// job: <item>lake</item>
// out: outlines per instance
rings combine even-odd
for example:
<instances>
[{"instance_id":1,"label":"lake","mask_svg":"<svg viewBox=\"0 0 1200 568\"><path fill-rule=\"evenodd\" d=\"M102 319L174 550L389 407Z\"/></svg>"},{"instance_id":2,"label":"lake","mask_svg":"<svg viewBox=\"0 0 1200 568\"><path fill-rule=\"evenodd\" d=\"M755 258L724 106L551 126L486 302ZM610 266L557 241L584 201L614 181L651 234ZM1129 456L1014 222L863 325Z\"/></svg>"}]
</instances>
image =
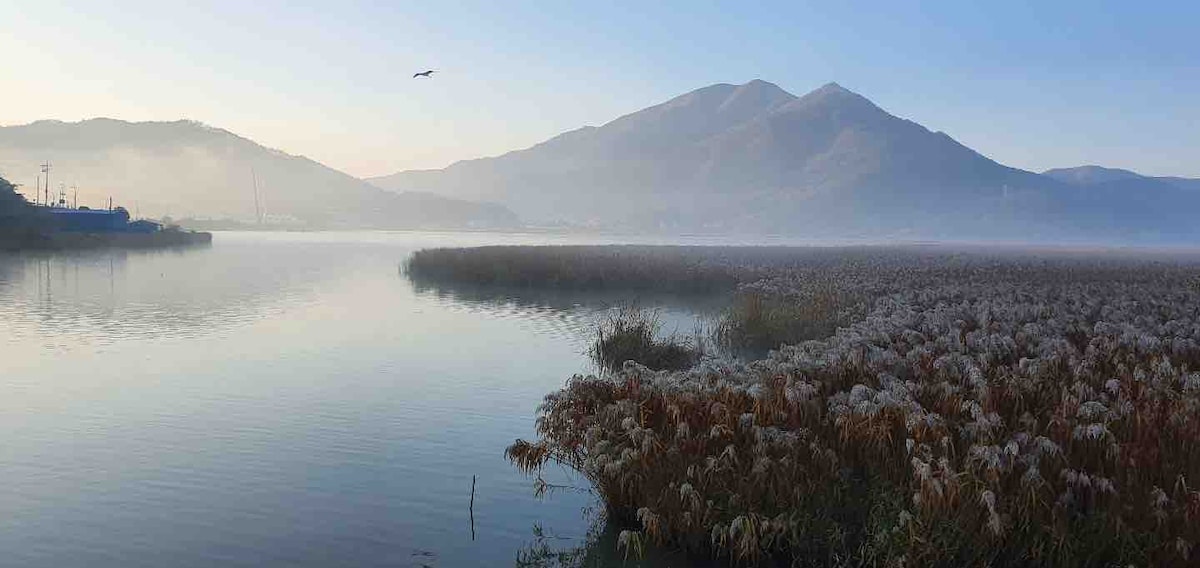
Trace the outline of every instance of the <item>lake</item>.
<instances>
[{"instance_id":1,"label":"lake","mask_svg":"<svg viewBox=\"0 0 1200 568\"><path fill-rule=\"evenodd\" d=\"M508 566L541 544L564 549L580 546L595 524L591 494L567 489L538 500L532 484L504 459L503 451L516 437L532 438L537 404L573 374L591 370L585 352L590 326L613 304L632 299L564 294L545 296L415 288L399 270L404 257L421 247L493 244L653 243L653 239L504 234L400 233L218 233L211 247L161 251L102 251L0 255L0 431L0 551L0 564L25 567L250 566ZM643 305L660 306L669 325L688 328L709 309L704 304L668 298L640 298ZM608 564L622 565L609 529L590 553ZM586 489L586 482L560 470L547 471L550 482ZM661 554L652 565L679 565L679 559ZM472 531L470 501L473 475L476 479Z\"/></svg>"}]
</instances>

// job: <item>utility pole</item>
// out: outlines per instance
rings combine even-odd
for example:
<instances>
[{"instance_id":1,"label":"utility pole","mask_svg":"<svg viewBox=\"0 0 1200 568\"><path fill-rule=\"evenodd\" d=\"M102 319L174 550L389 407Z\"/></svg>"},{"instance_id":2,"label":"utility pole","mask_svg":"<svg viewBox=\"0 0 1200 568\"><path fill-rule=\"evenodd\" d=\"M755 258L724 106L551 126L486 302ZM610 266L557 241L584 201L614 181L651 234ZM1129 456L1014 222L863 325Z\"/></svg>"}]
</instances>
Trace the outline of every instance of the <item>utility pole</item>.
<instances>
[{"instance_id":1,"label":"utility pole","mask_svg":"<svg viewBox=\"0 0 1200 568\"><path fill-rule=\"evenodd\" d=\"M49 173L51 169L51 164L48 160L41 165L41 170L45 175L44 200L44 204L48 206L50 202L49 201L49 195L48 191L50 183Z\"/></svg>"},{"instance_id":2,"label":"utility pole","mask_svg":"<svg viewBox=\"0 0 1200 568\"><path fill-rule=\"evenodd\" d=\"M41 175L39 174L36 181L34 194L35 200L35 205L39 205L41 189Z\"/></svg>"},{"instance_id":3,"label":"utility pole","mask_svg":"<svg viewBox=\"0 0 1200 568\"><path fill-rule=\"evenodd\" d=\"M77 209L78 207L77 196L78 198L78 190L77 185L72 185L73 192L73 201L72 208Z\"/></svg>"}]
</instances>

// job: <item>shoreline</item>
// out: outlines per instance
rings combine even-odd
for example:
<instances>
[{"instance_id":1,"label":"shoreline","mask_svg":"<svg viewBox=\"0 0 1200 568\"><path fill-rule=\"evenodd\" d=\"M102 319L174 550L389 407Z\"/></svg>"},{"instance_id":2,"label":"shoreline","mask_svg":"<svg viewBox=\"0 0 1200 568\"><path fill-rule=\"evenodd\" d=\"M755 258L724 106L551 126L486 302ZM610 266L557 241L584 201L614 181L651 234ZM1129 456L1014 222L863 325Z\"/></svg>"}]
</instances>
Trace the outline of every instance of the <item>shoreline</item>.
<instances>
[{"instance_id":1,"label":"shoreline","mask_svg":"<svg viewBox=\"0 0 1200 568\"><path fill-rule=\"evenodd\" d=\"M161 231L152 233L88 233L58 232L47 234L26 235L13 241L0 241L0 251L15 252L30 250L76 250L110 248L137 249L164 248L211 245L213 235L209 232L177 231Z\"/></svg>"}]
</instances>

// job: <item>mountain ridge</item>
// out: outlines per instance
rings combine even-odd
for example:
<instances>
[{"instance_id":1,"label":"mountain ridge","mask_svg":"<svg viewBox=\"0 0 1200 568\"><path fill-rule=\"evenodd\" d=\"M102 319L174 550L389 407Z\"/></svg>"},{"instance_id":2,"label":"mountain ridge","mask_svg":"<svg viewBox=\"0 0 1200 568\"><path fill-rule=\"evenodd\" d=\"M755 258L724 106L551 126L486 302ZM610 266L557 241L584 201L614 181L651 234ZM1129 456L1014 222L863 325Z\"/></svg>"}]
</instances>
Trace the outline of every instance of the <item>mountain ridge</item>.
<instances>
[{"instance_id":1,"label":"mountain ridge","mask_svg":"<svg viewBox=\"0 0 1200 568\"><path fill-rule=\"evenodd\" d=\"M633 224L669 227L675 214L696 218L702 228L729 229L734 216L747 217L747 211L731 211L733 197L765 202L772 192L818 204L809 210L834 207L844 215L855 215L854 203L820 204L822 198L879 183L871 174L885 166L886 151L869 147L880 144L896 147L901 155L906 142L892 138L922 138L922 145L935 145L937 153L961 153L960 162L986 159L945 135L934 133L914 122L891 116L863 96L831 82L799 98L764 80L740 85L718 84L704 87L587 130L575 130L573 136L557 137L531 147L495 157L456 163L444 169L367 180L389 189L424 189L445 195L500 201L536 219L562 210L548 190L525 196L511 186L553 176L555 168L568 170L570 178L591 180L590 192L640 198L649 211ZM725 114L720 112L746 93L756 93L748 112ZM707 206L682 204L671 197L682 199L695 195L716 196ZM922 164L927 175L944 175L944 163ZM606 204L592 199L581 210L603 212ZM609 211L594 224L604 224L621 213ZM541 163L520 164L529 155L542 157ZM997 168L992 181L1015 173ZM821 215L807 215L806 223L816 223ZM589 225L590 219L569 219ZM485 191L499 184L500 191Z\"/></svg>"},{"instance_id":2,"label":"mountain ridge","mask_svg":"<svg viewBox=\"0 0 1200 568\"><path fill-rule=\"evenodd\" d=\"M867 98L833 82L798 97L766 81L756 80L740 85L720 83L703 87L597 126L574 129L526 148L491 157L457 162L443 169L398 173L366 180L388 190L422 190L447 196L504 203L525 218L536 221L652 230L789 234L804 236L916 236L932 238L1006 238L1013 235L1049 239L1111 237L1142 239L1174 238L1163 232L1181 233L1179 212L1163 205L1126 207L1094 202L1097 195L1058 178L1000 164L944 133L889 113ZM1113 218L1112 210L1133 212L1145 217L1121 219ZM1101 196L1114 200L1120 195L1107 191ZM1165 214L1158 226L1152 218Z\"/></svg>"},{"instance_id":3,"label":"mountain ridge","mask_svg":"<svg viewBox=\"0 0 1200 568\"><path fill-rule=\"evenodd\" d=\"M46 119L23 125L0 127L0 169L11 179L21 172L37 173L38 165L48 158L52 161L51 182L56 190L59 180L80 185L81 204L99 205L111 195L115 201L152 216L199 217L251 220L257 216L255 199L265 208L269 219L313 227L388 228L517 226L517 217L501 205L456 200L422 192L390 193L311 159L270 148L225 129L190 120L133 122L110 118L96 118L72 122ZM259 197L255 197L254 181L257 177Z\"/></svg>"},{"instance_id":4,"label":"mountain ridge","mask_svg":"<svg viewBox=\"0 0 1200 568\"><path fill-rule=\"evenodd\" d=\"M1111 168L1095 165L1085 165L1065 168L1055 168L1043 171L1042 174L1076 186L1095 186L1134 181L1144 183L1161 183L1182 188L1193 189L1200 191L1200 178L1188 178L1176 176L1148 176L1131 170L1118 168Z\"/></svg>"}]
</instances>

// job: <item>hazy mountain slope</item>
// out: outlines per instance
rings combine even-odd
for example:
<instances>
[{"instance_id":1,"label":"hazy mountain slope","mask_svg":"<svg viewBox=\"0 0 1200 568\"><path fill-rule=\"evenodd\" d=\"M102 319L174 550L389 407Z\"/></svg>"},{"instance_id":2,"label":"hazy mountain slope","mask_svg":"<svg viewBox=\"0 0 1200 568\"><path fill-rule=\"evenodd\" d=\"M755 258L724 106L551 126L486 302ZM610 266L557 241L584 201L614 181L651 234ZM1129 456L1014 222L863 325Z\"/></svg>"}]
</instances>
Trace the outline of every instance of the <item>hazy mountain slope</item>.
<instances>
[{"instance_id":1,"label":"hazy mountain slope","mask_svg":"<svg viewBox=\"0 0 1200 568\"><path fill-rule=\"evenodd\" d=\"M1072 211L1076 216L1089 215L1113 231L1171 240L1182 238L1195 242L1200 236L1200 229L1194 219L1194 211L1200 210L1200 180L1186 178L1145 176L1129 170L1092 166L1046 170L1043 175L1061 180L1075 187Z\"/></svg>"},{"instance_id":2,"label":"hazy mountain slope","mask_svg":"<svg viewBox=\"0 0 1200 568\"><path fill-rule=\"evenodd\" d=\"M1139 174L1125 169L1109 168L1093 165L1068 168L1057 168L1044 171L1044 175L1072 185L1091 185L1133 179L1144 178Z\"/></svg>"},{"instance_id":3,"label":"hazy mountain slope","mask_svg":"<svg viewBox=\"0 0 1200 568\"><path fill-rule=\"evenodd\" d=\"M496 157L459 162L443 170L404 172L367 181L389 190L424 190L448 196L503 202L527 219L601 225L625 228L779 233L818 237L887 237L1119 240L1184 238L1197 232L1186 225L1187 207L1198 204L1196 195L1178 192L1183 183L1129 178L1134 173L1099 168L1080 172L1056 171L1042 175L1001 165L943 134L888 113L861 96L832 83L798 98L767 82L753 81L744 85L712 85L595 127L574 130L527 149ZM1097 191L1091 180L1135 182L1144 190L1138 196L1124 195L1118 186Z\"/></svg>"},{"instance_id":4,"label":"hazy mountain slope","mask_svg":"<svg viewBox=\"0 0 1200 568\"><path fill-rule=\"evenodd\" d=\"M1156 177L1155 179L1169 183L1178 187L1195 191L1200 191L1200 178L1188 178L1168 176Z\"/></svg>"},{"instance_id":5,"label":"hazy mountain slope","mask_svg":"<svg viewBox=\"0 0 1200 568\"><path fill-rule=\"evenodd\" d=\"M444 170L408 172L367 181L392 190L425 190L465 199L501 201L533 220L620 225L629 223L614 222L613 215L644 216L670 197L661 193L693 178L694 163L705 158L706 149L697 143L789 102L795 97L768 83L760 81L741 86L722 84L710 86L615 120L601 128L587 127L565 133L528 149L511 152L500 157L459 162ZM637 211L625 199L635 196L643 210Z\"/></svg>"},{"instance_id":6,"label":"hazy mountain slope","mask_svg":"<svg viewBox=\"0 0 1200 568\"><path fill-rule=\"evenodd\" d=\"M1129 170L1110 168L1092 165L1067 168L1059 168L1047 170L1042 174L1076 186L1090 186L1124 184L1132 188L1137 184L1142 184L1146 187L1164 187L1157 184L1163 184L1180 188L1200 191L1200 179L1165 176L1146 176Z\"/></svg>"},{"instance_id":7,"label":"hazy mountain slope","mask_svg":"<svg viewBox=\"0 0 1200 568\"><path fill-rule=\"evenodd\" d=\"M132 123L109 119L96 119L73 123L42 121L22 126L0 127L0 171L32 188L41 163L50 159L52 191L64 183L71 198L71 186L78 185L80 205L101 206L111 195L116 202L149 217L158 215L214 217L251 220L256 216L252 169L259 181L259 204L268 218L293 219L316 225L351 227L490 226L515 224L515 216L502 206L470 203L426 194L399 194L383 191L362 181L308 159L264 147L230 132L189 121Z\"/></svg>"},{"instance_id":8,"label":"hazy mountain slope","mask_svg":"<svg viewBox=\"0 0 1200 568\"><path fill-rule=\"evenodd\" d=\"M742 85L713 85L615 120L600 127L575 130L528 149L493 158L461 162L441 171L406 172L367 181L393 190L429 190L443 195L503 202L528 219L638 227L829 235L920 234L935 222L943 233L960 225L978 228L980 234L1004 232L1014 225L1037 225L1015 217L1011 210L1025 205L1041 214L1054 208L1040 203L1045 187L1059 182L997 164L943 135L886 113L866 99L833 83L797 99L771 83L756 81Z\"/></svg>"},{"instance_id":9,"label":"hazy mountain slope","mask_svg":"<svg viewBox=\"0 0 1200 568\"><path fill-rule=\"evenodd\" d=\"M804 229L788 222L793 219L824 232L843 229L859 234L921 234L934 225L944 232L970 227L978 228L981 235L1003 230L1024 220L1012 216L1013 208L1035 205L1037 196L1030 192L1046 188L1047 181L1029 173L1002 166L965 147L944 134L931 132L918 124L892 116L863 97L831 83L707 142L712 157L700 173L709 190L725 196L716 212L735 210L747 194L761 196L759 205L742 212L749 222L764 220L776 230Z\"/></svg>"}]
</instances>

